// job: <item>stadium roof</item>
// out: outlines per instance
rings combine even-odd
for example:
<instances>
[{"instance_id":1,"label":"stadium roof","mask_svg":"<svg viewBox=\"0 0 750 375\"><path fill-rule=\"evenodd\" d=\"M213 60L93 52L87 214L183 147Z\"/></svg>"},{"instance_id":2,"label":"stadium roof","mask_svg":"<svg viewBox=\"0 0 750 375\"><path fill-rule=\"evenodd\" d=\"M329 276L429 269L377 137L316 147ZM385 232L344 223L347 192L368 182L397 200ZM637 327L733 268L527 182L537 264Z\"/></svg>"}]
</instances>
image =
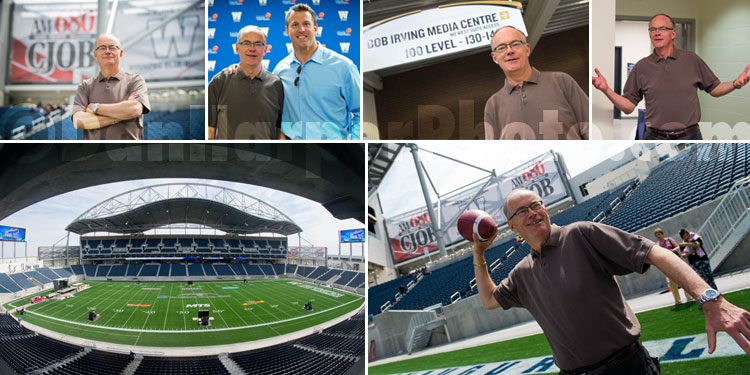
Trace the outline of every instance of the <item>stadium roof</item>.
<instances>
[{"instance_id":1,"label":"stadium roof","mask_svg":"<svg viewBox=\"0 0 750 375\"><path fill-rule=\"evenodd\" d=\"M283 213L265 202L244 193L234 190L207 184L160 184L132 190L109 198L90 208L67 226L66 230L79 234L95 232L128 233L139 233L168 225L188 223L221 230L233 234L248 234L265 232L289 235L301 232L301 228Z\"/></svg>"},{"instance_id":2,"label":"stadium roof","mask_svg":"<svg viewBox=\"0 0 750 375\"><path fill-rule=\"evenodd\" d=\"M364 167L365 163L364 143L335 143L315 144L285 143L169 144L48 144L5 144L0 151L0 220L28 206L48 198L79 189L108 183L153 178L190 178L229 181L266 187L309 199L322 204L336 219L354 218L364 223L365 211Z\"/></svg>"}]
</instances>

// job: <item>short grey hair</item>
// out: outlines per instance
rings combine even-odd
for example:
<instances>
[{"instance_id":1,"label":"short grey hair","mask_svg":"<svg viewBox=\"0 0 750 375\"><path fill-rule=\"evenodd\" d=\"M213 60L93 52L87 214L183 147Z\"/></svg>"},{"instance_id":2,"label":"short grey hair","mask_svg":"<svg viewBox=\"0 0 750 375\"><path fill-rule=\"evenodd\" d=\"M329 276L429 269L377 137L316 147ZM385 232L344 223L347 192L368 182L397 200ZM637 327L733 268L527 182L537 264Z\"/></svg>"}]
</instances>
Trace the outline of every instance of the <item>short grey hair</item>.
<instances>
[{"instance_id":1,"label":"short grey hair","mask_svg":"<svg viewBox=\"0 0 750 375\"><path fill-rule=\"evenodd\" d=\"M237 41L239 44L242 35L247 33L250 32L256 32L262 35L263 41L263 43L266 43L267 37L266 33L261 29L257 26L253 25L248 25L239 30L237 37Z\"/></svg>"},{"instance_id":2,"label":"short grey hair","mask_svg":"<svg viewBox=\"0 0 750 375\"><path fill-rule=\"evenodd\" d=\"M118 47L122 48L122 44L119 38L113 34L111 33L104 33L97 36L97 37L95 41L95 47L96 49L96 45L99 39L103 37L109 37L116 40L117 42Z\"/></svg>"},{"instance_id":3,"label":"short grey hair","mask_svg":"<svg viewBox=\"0 0 750 375\"><path fill-rule=\"evenodd\" d=\"M671 16L668 15L664 13L660 13L651 17L650 21L649 22L649 26L655 17L659 16L663 16L668 18L671 24L671 26L674 30L675 26L675 23Z\"/></svg>"},{"instance_id":4,"label":"short grey hair","mask_svg":"<svg viewBox=\"0 0 750 375\"><path fill-rule=\"evenodd\" d=\"M517 31L518 31L521 36L521 39L523 43L527 43L526 35L520 30L515 27L510 25L505 25L507 26L502 26L494 31L492 35L490 40L491 42L491 50L494 51L494 47L492 44L492 42L496 33L505 28L511 28Z\"/></svg>"}]
</instances>

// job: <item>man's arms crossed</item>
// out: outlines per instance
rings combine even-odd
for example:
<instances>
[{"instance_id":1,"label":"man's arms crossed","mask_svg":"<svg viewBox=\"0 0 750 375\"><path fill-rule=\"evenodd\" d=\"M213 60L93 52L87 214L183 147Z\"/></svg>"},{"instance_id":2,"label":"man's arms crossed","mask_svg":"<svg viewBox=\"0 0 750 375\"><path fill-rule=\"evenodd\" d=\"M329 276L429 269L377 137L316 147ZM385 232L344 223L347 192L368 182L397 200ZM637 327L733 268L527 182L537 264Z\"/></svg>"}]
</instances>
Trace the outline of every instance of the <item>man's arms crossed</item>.
<instances>
[{"instance_id":1,"label":"man's arms crossed","mask_svg":"<svg viewBox=\"0 0 750 375\"><path fill-rule=\"evenodd\" d=\"M95 115L92 108L94 103L89 103L85 111L79 111L73 114L72 119L75 129L97 129L109 126L117 123L121 121L139 117L143 114L143 105L138 100L139 94L134 92L130 94L128 99L119 103L103 104L98 104L97 112Z\"/></svg>"}]
</instances>

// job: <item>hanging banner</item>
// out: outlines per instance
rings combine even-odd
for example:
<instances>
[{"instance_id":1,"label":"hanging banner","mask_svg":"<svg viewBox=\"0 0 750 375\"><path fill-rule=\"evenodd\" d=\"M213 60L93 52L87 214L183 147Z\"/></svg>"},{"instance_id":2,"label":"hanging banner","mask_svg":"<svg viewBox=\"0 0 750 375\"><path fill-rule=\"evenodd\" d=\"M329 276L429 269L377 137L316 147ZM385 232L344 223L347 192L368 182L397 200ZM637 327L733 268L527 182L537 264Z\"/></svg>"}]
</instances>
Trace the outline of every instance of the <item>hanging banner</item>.
<instances>
[{"instance_id":1,"label":"hanging banner","mask_svg":"<svg viewBox=\"0 0 750 375\"><path fill-rule=\"evenodd\" d=\"M500 227L507 221L503 211L504 199L513 189L524 188L537 192L547 206L568 197L561 174L568 172L558 170L554 152L550 151L536 157L487 183L484 180L450 196L441 199L439 209L436 204L433 208L440 221L440 227L444 233L444 242L447 247L465 240L460 236L454 222L461 213L469 210L478 209L489 213ZM438 249L437 241L426 207L386 219L386 223L395 262L399 263Z\"/></svg>"},{"instance_id":2,"label":"hanging banner","mask_svg":"<svg viewBox=\"0 0 750 375\"><path fill-rule=\"evenodd\" d=\"M414 12L384 20L365 26L363 30L364 47L363 72L371 71L434 58L483 47L489 49L493 32L502 26L512 26L527 34L521 11L522 6L520 2L512 1L478 1L443 5L438 8Z\"/></svg>"},{"instance_id":3,"label":"hanging banner","mask_svg":"<svg viewBox=\"0 0 750 375\"><path fill-rule=\"evenodd\" d=\"M97 33L97 12L95 3L59 3L52 1L48 3L14 3L11 45L10 83L78 83L94 75L98 71L93 54ZM140 75L147 80L170 80L188 78L203 78L205 61L204 48L205 20L203 3L191 8L159 29L151 33L131 47L125 48L120 64L122 70ZM124 48L131 40L189 6L183 1L173 0L159 3L159 10L155 10L151 5L135 0L121 0L118 4L112 33L120 39Z\"/></svg>"}]
</instances>

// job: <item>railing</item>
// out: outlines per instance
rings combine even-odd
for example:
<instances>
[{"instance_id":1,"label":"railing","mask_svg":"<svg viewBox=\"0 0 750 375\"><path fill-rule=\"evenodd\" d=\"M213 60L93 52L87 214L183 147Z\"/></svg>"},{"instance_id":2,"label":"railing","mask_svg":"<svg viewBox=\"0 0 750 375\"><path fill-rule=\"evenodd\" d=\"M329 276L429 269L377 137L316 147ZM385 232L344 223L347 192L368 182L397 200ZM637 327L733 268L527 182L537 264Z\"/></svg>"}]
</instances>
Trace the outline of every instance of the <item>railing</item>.
<instances>
[{"instance_id":1,"label":"railing","mask_svg":"<svg viewBox=\"0 0 750 375\"><path fill-rule=\"evenodd\" d=\"M717 259L712 265L715 270L724 260L729 253L744 237L750 227L750 220L746 220L750 211L750 176L736 181L702 226L696 232L702 237L705 250L712 259Z\"/></svg>"}]
</instances>

